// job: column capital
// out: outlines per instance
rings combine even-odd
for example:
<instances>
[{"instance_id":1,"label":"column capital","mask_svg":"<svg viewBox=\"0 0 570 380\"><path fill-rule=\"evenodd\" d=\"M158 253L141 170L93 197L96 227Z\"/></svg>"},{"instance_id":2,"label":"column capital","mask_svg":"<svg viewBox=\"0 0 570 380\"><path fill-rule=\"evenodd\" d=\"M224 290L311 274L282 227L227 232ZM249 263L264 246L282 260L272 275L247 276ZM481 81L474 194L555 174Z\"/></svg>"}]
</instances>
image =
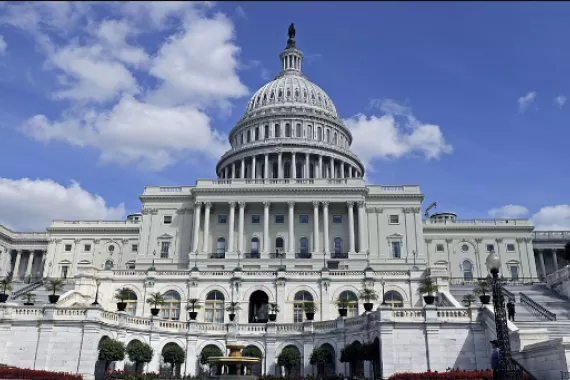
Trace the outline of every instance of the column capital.
<instances>
[{"instance_id":1,"label":"column capital","mask_svg":"<svg viewBox=\"0 0 570 380\"><path fill-rule=\"evenodd\" d=\"M295 152L291 152L292 157L295 157L296 155L296 153Z\"/></svg>"},{"instance_id":2,"label":"column capital","mask_svg":"<svg viewBox=\"0 0 570 380\"><path fill-rule=\"evenodd\" d=\"M269 207L271 204L271 202L269 201L263 201L263 205L266 207Z\"/></svg>"},{"instance_id":3,"label":"column capital","mask_svg":"<svg viewBox=\"0 0 570 380\"><path fill-rule=\"evenodd\" d=\"M268 157L269 155L269 153L264 153L264 157Z\"/></svg>"},{"instance_id":4,"label":"column capital","mask_svg":"<svg viewBox=\"0 0 570 380\"><path fill-rule=\"evenodd\" d=\"M425 241L428 245L429 244L432 242L432 239L430 238L426 238Z\"/></svg>"},{"instance_id":5,"label":"column capital","mask_svg":"<svg viewBox=\"0 0 570 380\"><path fill-rule=\"evenodd\" d=\"M524 240L526 243L530 243L534 240L533 239L529 237L525 237L527 238L524 238Z\"/></svg>"},{"instance_id":6,"label":"column capital","mask_svg":"<svg viewBox=\"0 0 570 380\"><path fill-rule=\"evenodd\" d=\"M318 208L319 206L320 201L313 201L312 203L314 208Z\"/></svg>"},{"instance_id":7,"label":"column capital","mask_svg":"<svg viewBox=\"0 0 570 380\"><path fill-rule=\"evenodd\" d=\"M242 201L241 201L239 202L238 203L239 207L241 208L245 208L246 202Z\"/></svg>"},{"instance_id":8,"label":"column capital","mask_svg":"<svg viewBox=\"0 0 570 380\"><path fill-rule=\"evenodd\" d=\"M475 240L474 238L475 242L479 244L482 243L483 239L481 238L475 238Z\"/></svg>"},{"instance_id":9,"label":"column capital","mask_svg":"<svg viewBox=\"0 0 570 380\"><path fill-rule=\"evenodd\" d=\"M353 207L355 202L353 201L347 201L347 205L350 209L351 208Z\"/></svg>"},{"instance_id":10,"label":"column capital","mask_svg":"<svg viewBox=\"0 0 570 380\"><path fill-rule=\"evenodd\" d=\"M496 241L496 243L502 243L503 241L503 239L501 238L497 238Z\"/></svg>"},{"instance_id":11,"label":"column capital","mask_svg":"<svg viewBox=\"0 0 570 380\"><path fill-rule=\"evenodd\" d=\"M324 201L322 202L321 202L323 206L324 207L328 207L330 202L328 201Z\"/></svg>"},{"instance_id":12,"label":"column capital","mask_svg":"<svg viewBox=\"0 0 570 380\"><path fill-rule=\"evenodd\" d=\"M287 202L289 206L290 207L294 207L295 203L295 201L289 201Z\"/></svg>"},{"instance_id":13,"label":"column capital","mask_svg":"<svg viewBox=\"0 0 570 380\"><path fill-rule=\"evenodd\" d=\"M211 208L212 204L211 202L206 202L204 203L206 208Z\"/></svg>"},{"instance_id":14,"label":"column capital","mask_svg":"<svg viewBox=\"0 0 570 380\"><path fill-rule=\"evenodd\" d=\"M356 202L357 206L360 208L364 206L364 201L360 201Z\"/></svg>"},{"instance_id":15,"label":"column capital","mask_svg":"<svg viewBox=\"0 0 570 380\"><path fill-rule=\"evenodd\" d=\"M234 201L230 201L232 202L228 202L228 203L230 207L235 208L236 204L236 202Z\"/></svg>"},{"instance_id":16,"label":"column capital","mask_svg":"<svg viewBox=\"0 0 570 380\"><path fill-rule=\"evenodd\" d=\"M195 207L201 207L203 203L199 201L195 202Z\"/></svg>"}]
</instances>

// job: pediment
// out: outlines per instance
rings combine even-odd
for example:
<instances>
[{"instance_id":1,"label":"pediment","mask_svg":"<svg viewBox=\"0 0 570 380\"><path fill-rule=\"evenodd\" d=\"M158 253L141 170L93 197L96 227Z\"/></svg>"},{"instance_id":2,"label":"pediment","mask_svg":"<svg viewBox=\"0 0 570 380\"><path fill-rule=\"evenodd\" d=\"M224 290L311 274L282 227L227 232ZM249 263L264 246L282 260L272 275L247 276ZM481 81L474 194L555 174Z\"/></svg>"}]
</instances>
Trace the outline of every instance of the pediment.
<instances>
[{"instance_id":1,"label":"pediment","mask_svg":"<svg viewBox=\"0 0 570 380\"><path fill-rule=\"evenodd\" d=\"M172 239L173 237L173 236L167 233L165 233L161 235L157 238L160 239L164 240L167 239Z\"/></svg>"}]
</instances>

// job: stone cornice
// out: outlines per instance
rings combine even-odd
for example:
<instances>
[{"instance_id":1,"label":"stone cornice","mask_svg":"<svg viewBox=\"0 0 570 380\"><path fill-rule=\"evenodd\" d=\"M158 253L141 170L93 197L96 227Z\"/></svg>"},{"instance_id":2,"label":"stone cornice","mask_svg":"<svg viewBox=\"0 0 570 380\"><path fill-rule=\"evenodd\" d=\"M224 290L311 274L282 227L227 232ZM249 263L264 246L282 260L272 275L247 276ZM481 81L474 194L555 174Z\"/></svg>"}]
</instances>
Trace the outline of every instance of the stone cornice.
<instances>
[{"instance_id":1,"label":"stone cornice","mask_svg":"<svg viewBox=\"0 0 570 380\"><path fill-rule=\"evenodd\" d=\"M295 187L292 185L286 188L281 187L277 188L268 186L269 187L255 188L254 187L248 188L244 187L240 188L222 188L224 187L217 188L213 187L200 189L201 188L195 188L195 193L202 195L213 193L217 195L235 195L241 193L256 193L260 195L266 193L280 193L285 196L286 196L292 193L337 193L340 195L350 193L355 193L365 195L367 191L367 189L363 187Z\"/></svg>"},{"instance_id":2,"label":"stone cornice","mask_svg":"<svg viewBox=\"0 0 570 380\"><path fill-rule=\"evenodd\" d=\"M158 202L171 202L176 201L180 202L189 201L193 200L194 198L193 194L187 194L183 195L170 193L163 194L143 194L138 196L142 203L149 201ZM164 195L166 194L172 194L170 195Z\"/></svg>"},{"instance_id":3,"label":"stone cornice","mask_svg":"<svg viewBox=\"0 0 570 380\"><path fill-rule=\"evenodd\" d=\"M140 230L140 225L137 225L137 227L131 227L131 226L123 228L113 227L107 226L103 226L91 225L93 226L77 227L50 227L46 230L51 233L59 233L57 234L66 233L70 233L83 232L90 233L88 232L97 233L108 233L133 234L139 234Z\"/></svg>"},{"instance_id":4,"label":"stone cornice","mask_svg":"<svg viewBox=\"0 0 570 380\"><path fill-rule=\"evenodd\" d=\"M456 233L460 233L465 232L469 233L478 232L499 232L503 233L507 232L520 233L531 233L535 227L531 226L498 225L471 225L463 224L452 226L454 225L441 225L439 226L435 224L429 225L423 224L423 232L433 234L447 234L451 232Z\"/></svg>"}]
</instances>

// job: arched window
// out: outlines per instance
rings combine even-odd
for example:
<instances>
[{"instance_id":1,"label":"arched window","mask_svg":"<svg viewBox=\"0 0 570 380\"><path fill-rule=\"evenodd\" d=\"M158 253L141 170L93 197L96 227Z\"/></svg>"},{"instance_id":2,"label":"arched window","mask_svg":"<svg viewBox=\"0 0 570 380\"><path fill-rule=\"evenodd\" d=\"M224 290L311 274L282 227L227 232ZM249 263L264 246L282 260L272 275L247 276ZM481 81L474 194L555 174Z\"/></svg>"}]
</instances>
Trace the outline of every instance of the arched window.
<instances>
[{"instance_id":1,"label":"arched window","mask_svg":"<svg viewBox=\"0 0 570 380\"><path fill-rule=\"evenodd\" d=\"M334 145L338 145L338 136L336 132L334 134L333 143Z\"/></svg>"},{"instance_id":2,"label":"arched window","mask_svg":"<svg viewBox=\"0 0 570 380\"><path fill-rule=\"evenodd\" d=\"M205 306L205 314L204 318L205 322L209 322L224 323L224 306L225 300L224 295L219 291L215 290L208 293L206 297Z\"/></svg>"},{"instance_id":3,"label":"arched window","mask_svg":"<svg viewBox=\"0 0 570 380\"><path fill-rule=\"evenodd\" d=\"M244 142L244 135L242 132L241 137L241 143L243 146Z\"/></svg>"},{"instance_id":4,"label":"arched window","mask_svg":"<svg viewBox=\"0 0 570 380\"><path fill-rule=\"evenodd\" d=\"M180 320L180 311L181 307L180 306L181 298L178 292L174 291L169 291L164 294L165 303L161 306L162 314L162 319L175 320Z\"/></svg>"},{"instance_id":5,"label":"arched window","mask_svg":"<svg viewBox=\"0 0 570 380\"><path fill-rule=\"evenodd\" d=\"M342 240L340 237L336 237L334 240L334 251L335 257L339 257L341 256L343 252Z\"/></svg>"},{"instance_id":6,"label":"arched window","mask_svg":"<svg viewBox=\"0 0 570 380\"><path fill-rule=\"evenodd\" d=\"M259 132L259 127L256 127L255 130L255 141L259 140L260 139Z\"/></svg>"},{"instance_id":7,"label":"arched window","mask_svg":"<svg viewBox=\"0 0 570 380\"><path fill-rule=\"evenodd\" d=\"M249 130L247 130L247 142L251 142L251 131Z\"/></svg>"},{"instance_id":8,"label":"arched window","mask_svg":"<svg viewBox=\"0 0 570 380\"><path fill-rule=\"evenodd\" d=\"M251 241L251 256L257 258L259 258L259 240L257 237L253 237Z\"/></svg>"},{"instance_id":9,"label":"arched window","mask_svg":"<svg viewBox=\"0 0 570 380\"><path fill-rule=\"evenodd\" d=\"M327 143L330 143L330 131L331 130L327 129L325 134L326 136L326 138L325 139Z\"/></svg>"},{"instance_id":10,"label":"arched window","mask_svg":"<svg viewBox=\"0 0 570 380\"><path fill-rule=\"evenodd\" d=\"M270 126L266 125L264 127L264 139L268 139L269 137L269 127Z\"/></svg>"},{"instance_id":11,"label":"arched window","mask_svg":"<svg viewBox=\"0 0 570 380\"><path fill-rule=\"evenodd\" d=\"M351 303L349 307L348 306L348 311L347 316L350 317L354 317L358 316L358 299L354 292L348 291L342 291L339 296L339 300L345 300L350 302Z\"/></svg>"},{"instance_id":12,"label":"arched window","mask_svg":"<svg viewBox=\"0 0 570 380\"><path fill-rule=\"evenodd\" d=\"M296 178L303 178L303 164L298 162L296 164Z\"/></svg>"},{"instance_id":13,"label":"arched window","mask_svg":"<svg viewBox=\"0 0 570 380\"><path fill-rule=\"evenodd\" d=\"M307 139L311 139L311 141L314 137L313 130L313 128L310 124L307 128Z\"/></svg>"},{"instance_id":14,"label":"arched window","mask_svg":"<svg viewBox=\"0 0 570 380\"><path fill-rule=\"evenodd\" d=\"M299 90L297 89L295 89L295 98L298 98L299 96Z\"/></svg>"},{"instance_id":15,"label":"arched window","mask_svg":"<svg viewBox=\"0 0 570 380\"><path fill-rule=\"evenodd\" d=\"M398 292L394 291L389 291L384 294L384 301L392 307L403 307L403 299L401 295Z\"/></svg>"},{"instance_id":16,"label":"arched window","mask_svg":"<svg viewBox=\"0 0 570 380\"><path fill-rule=\"evenodd\" d=\"M137 299L137 297L134 291L130 290L127 294L127 299L123 300L127 305L126 309L126 313L132 315L136 315Z\"/></svg>"},{"instance_id":17,"label":"arched window","mask_svg":"<svg viewBox=\"0 0 570 380\"><path fill-rule=\"evenodd\" d=\"M217 241L216 252L216 256L219 257L224 257L226 252L226 243L225 238L219 238Z\"/></svg>"},{"instance_id":18,"label":"arched window","mask_svg":"<svg viewBox=\"0 0 570 380\"><path fill-rule=\"evenodd\" d=\"M308 239L304 237L300 239L300 251L299 251L303 258L307 256L309 252L308 243Z\"/></svg>"},{"instance_id":19,"label":"arched window","mask_svg":"<svg viewBox=\"0 0 570 380\"><path fill-rule=\"evenodd\" d=\"M283 166L284 166L284 178L291 178L291 166L289 162L285 162Z\"/></svg>"},{"instance_id":20,"label":"arched window","mask_svg":"<svg viewBox=\"0 0 570 380\"><path fill-rule=\"evenodd\" d=\"M112 270L114 266L114 264L112 260L106 260L104 266L105 270Z\"/></svg>"},{"instance_id":21,"label":"arched window","mask_svg":"<svg viewBox=\"0 0 570 380\"><path fill-rule=\"evenodd\" d=\"M464 281L473 281L473 268L472 264L469 260L465 260L462 264L463 270L463 277Z\"/></svg>"},{"instance_id":22,"label":"arched window","mask_svg":"<svg viewBox=\"0 0 570 380\"><path fill-rule=\"evenodd\" d=\"M292 129L290 124L286 124L285 127L285 137L291 137Z\"/></svg>"},{"instance_id":23,"label":"arched window","mask_svg":"<svg viewBox=\"0 0 570 380\"><path fill-rule=\"evenodd\" d=\"M303 310L303 304L308 301L314 301L312 295L307 291L300 291L295 294L294 299L294 307L293 311L294 315L294 323L299 323L305 321L305 314Z\"/></svg>"},{"instance_id":24,"label":"arched window","mask_svg":"<svg viewBox=\"0 0 570 380\"><path fill-rule=\"evenodd\" d=\"M318 141L322 141L323 138L322 129L321 127L317 127L317 139Z\"/></svg>"},{"instance_id":25,"label":"arched window","mask_svg":"<svg viewBox=\"0 0 570 380\"><path fill-rule=\"evenodd\" d=\"M304 137L303 136L302 132L302 128L301 124L297 124L296 127L296 136L300 138Z\"/></svg>"},{"instance_id":26,"label":"arched window","mask_svg":"<svg viewBox=\"0 0 570 380\"><path fill-rule=\"evenodd\" d=\"M282 253L284 249L284 242L283 238L279 237L277 237L275 243L275 247L276 253Z\"/></svg>"},{"instance_id":27,"label":"arched window","mask_svg":"<svg viewBox=\"0 0 570 380\"><path fill-rule=\"evenodd\" d=\"M280 128L279 124L275 124L274 129L274 137L276 138L280 138L281 136L280 132Z\"/></svg>"},{"instance_id":28,"label":"arched window","mask_svg":"<svg viewBox=\"0 0 570 380\"><path fill-rule=\"evenodd\" d=\"M272 166L272 178L278 178L279 173L278 170L278 163L276 162L274 162Z\"/></svg>"}]
</instances>

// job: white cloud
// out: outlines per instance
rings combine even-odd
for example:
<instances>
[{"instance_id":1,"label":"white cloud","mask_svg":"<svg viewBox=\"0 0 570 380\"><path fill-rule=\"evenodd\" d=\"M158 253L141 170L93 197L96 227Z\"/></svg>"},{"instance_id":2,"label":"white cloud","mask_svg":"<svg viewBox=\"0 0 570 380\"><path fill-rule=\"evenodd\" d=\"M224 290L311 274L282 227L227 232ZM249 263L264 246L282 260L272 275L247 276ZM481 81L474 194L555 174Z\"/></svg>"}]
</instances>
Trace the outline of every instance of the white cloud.
<instances>
[{"instance_id":1,"label":"white cloud","mask_svg":"<svg viewBox=\"0 0 570 380\"><path fill-rule=\"evenodd\" d=\"M3 36L1 34L0 36L0 55L5 54L7 49L7 43L5 41Z\"/></svg>"},{"instance_id":2,"label":"white cloud","mask_svg":"<svg viewBox=\"0 0 570 380\"><path fill-rule=\"evenodd\" d=\"M108 206L102 197L90 193L81 187L79 183L72 181L70 185L66 187L48 179L38 179L34 180L26 178L16 180L0 178L0 224L18 231L44 231L54 219L122 219L125 215L125 209L122 203L115 207Z\"/></svg>"},{"instance_id":3,"label":"white cloud","mask_svg":"<svg viewBox=\"0 0 570 380\"><path fill-rule=\"evenodd\" d=\"M519 98L518 99L519 113L524 113L530 106L534 104L536 97L536 92L530 92L525 95Z\"/></svg>"},{"instance_id":4,"label":"white cloud","mask_svg":"<svg viewBox=\"0 0 570 380\"><path fill-rule=\"evenodd\" d=\"M237 17L245 19L247 19L247 14L243 8L244 7L242 7L238 5L235 9L235 14L236 12Z\"/></svg>"},{"instance_id":5,"label":"white cloud","mask_svg":"<svg viewBox=\"0 0 570 380\"><path fill-rule=\"evenodd\" d=\"M547 206L542 208L536 213L531 218L534 225L537 230L570 230L570 205L556 205L554 206Z\"/></svg>"},{"instance_id":6,"label":"white cloud","mask_svg":"<svg viewBox=\"0 0 570 380\"><path fill-rule=\"evenodd\" d=\"M494 208L488 211L488 213L491 217L501 219L512 219L519 218L523 217L529 213L529 210L523 206L510 204L499 208Z\"/></svg>"},{"instance_id":7,"label":"white cloud","mask_svg":"<svg viewBox=\"0 0 570 380\"><path fill-rule=\"evenodd\" d=\"M438 125L422 123L413 116L410 109L391 100L382 100L372 102L385 114L381 116L368 116L360 114L344 120L345 125L351 130L354 139L351 149L356 152L367 167L371 170L371 162L377 158L398 158L412 154L418 154L423 156L427 159L437 159L443 154L449 154L453 153L453 147L447 143Z\"/></svg>"},{"instance_id":8,"label":"white cloud","mask_svg":"<svg viewBox=\"0 0 570 380\"><path fill-rule=\"evenodd\" d=\"M554 99L555 103L557 104L559 108L562 108L564 105L567 99L565 96L561 95Z\"/></svg>"}]
</instances>

